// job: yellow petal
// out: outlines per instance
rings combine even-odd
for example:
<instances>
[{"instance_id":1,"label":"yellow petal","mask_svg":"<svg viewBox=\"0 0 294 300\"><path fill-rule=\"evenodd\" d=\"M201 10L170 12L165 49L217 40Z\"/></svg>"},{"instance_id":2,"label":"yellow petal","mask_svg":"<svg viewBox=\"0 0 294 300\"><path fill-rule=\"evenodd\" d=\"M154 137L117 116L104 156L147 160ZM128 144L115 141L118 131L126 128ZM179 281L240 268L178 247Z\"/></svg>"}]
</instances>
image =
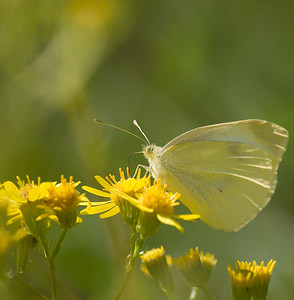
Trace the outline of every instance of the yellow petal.
<instances>
[{"instance_id":1,"label":"yellow petal","mask_svg":"<svg viewBox=\"0 0 294 300\"><path fill-rule=\"evenodd\" d=\"M180 219L188 221L192 221L196 219L199 219L200 217L200 215L196 214L188 214L186 215L174 215L174 217Z\"/></svg>"},{"instance_id":2,"label":"yellow petal","mask_svg":"<svg viewBox=\"0 0 294 300\"><path fill-rule=\"evenodd\" d=\"M152 213L154 210L145 206L140 205L138 201L135 199L120 191L116 189L111 189L110 192L117 195L126 200L136 207L143 211L147 212Z\"/></svg>"},{"instance_id":3,"label":"yellow petal","mask_svg":"<svg viewBox=\"0 0 294 300\"><path fill-rule=\"evenodd\" d=\"M136 190L134 191L137 191L143 188L147 185L148 181L149 181L148 178L143 178L137 181L134 189Z\"/></svg>"},{"instance_id":4,"label":"yellow petal","mask_svg":"<svg viewBox=\"0 0 294 300\"><path fill-rule=\"evenodd\" d=\"M20 214L20 209L16 207L8 207L7 214L8 217Z\"/></svg>"},{"instance_id":5,"label":"yellow petal","mask_svg":"<svg viewBox=\"0 0 294 300\"><path fill-rule=\"evenodd\" d=\"M52 214L50 211L49 213L45 213L40 215L40 216L36 218L36 221L39 221L43 219L52 215Z\"/></svg>"},{"instance_id":6,"label":"yellow petal","mask_svg":"<svg viewBox=\"0 0 294 300\"><path fill-rule=\"evenodd\" d=\"M56 183L50 182L44 182L40 184L39 191L40 193L39 198L43 198L47 196L48 194L48 189L55 186Z\"/></svg>"},{"instance_id":7,"label":"yellow petal","mask_svg":"<svg viewBox=\"0 0 294 300\"><path fill-rule=\"evenodd\" d=\"M7 181L3 183L5 190L8 196L9 197L13 200L22 203L26 203L26 200L23 198L21 196L18 189L15 184L10 181Z\"/></svg>"},{"instance_id":8,"label":"yellow petal","mask_svg":"<svg viewBox=\"0 0 294 300\"><path fill-rule=\"evenodd\" d=\"M123 188L126 193L134 190L134 188L136 184L136 180L134 179L130 179L126 180L123 184Z\"/></svg>"},{"instance_id":9,"label":"yellow petal","mask_svg":"<svg viewBox=\"0 0 294 300\"><path fill-rule=\"evenodd\" d=\"M117 206L112 202L110 202L110 203L98 206L90 207L89 207L85 209L80 212L81 215L91 215L101 213L113 208L113 207Z\"/></svg>"},{"instance_id":10,"label":"yellow petal","mask_svg":"<svg viewBox=\"0 0 294 300\"><path fill-rule=\"evenodd\" d=\"M112 187L106 180L99 176L94 176L98 183L103 186L106 190L108 190Z\"/></svg>"},{"instance_id":11,"label":"yellow petal","mask_svg":"<svg viewBox=\"0 0 294 300\"><path fill-rule=\"evenodd\" d=\"M90 202L89 200L86 202L81 202L80 201L79 206L98 206L114 202L111 200L106 201Z\"/></svg>"},{"instance_id":12,"label":"yellow petal","mask_svg":"<svg viewBox=\"0 0 294 300\"><path fill-rule=\"evenodd\" d=\"M184 230L182 226L171 217L169 216L157 214L157 217L160 222L165 224L168 225L176 227L181 233L184 233Z\"/></svg>"},{"instance_id":13,"label":"yellow petal","mask_svg":"<svg viewBox=\"0 0 294 300\"><path fill-rule=\"evenodd\" d=\"M37 188L33 188L35 189L30 190L28 195L28 199L33 202L39 199L40 199L40 190Z\"/></svg>"},{"instance_id":14,"label":"yellow petal","mask_svg":"<svg viewBox=\"0 0 294 300\"><path fill-rule=\"evenodd\" d=\"M77 217L76 222L76 224L82 223L83 221L83 219L79 217Z\"/></svg>"},{"instance_id":15,"label":"yellow petal","mask_svg":"<svg viewBox=\"0 0 294 300\"><path fill-rule=\"evenodd\" d=\"M7 221L7 225L9 225L13 224L13 223L18 221L22 219L21 215L19 214L17 215L16 216L11 218Z\"/></svg>"},{"instance_id":16,"label":"yellow petal","mask_svg":"<svg viewBox=\"0 0 294 300\"><path fill-rule=\"evenodd\" d=\"M82 182L80 181L74 183L74 187L76 187Z\"/></svg>"},{"instance_id":17,"label":"yellow petal","mask_svg":"<svg viewBox=\"0 0 294 300\"><path fill-rule=\"evenodd\" d=\"M108 211L98 216L102 219L106 218L111 217L119 213L120 211L119 207L118 206L114 207L113 209L111 209Z\"/></svg>"},{"instance_id":18,"label":"yellow petal","mask_svg":"<svg viewBox=\"0 0 294 300\"><path fill-rule=\"evenodd\" d=\"M88 192L93 194L96 195L103 197L110 197L110 194L94 188L88 186L84 186L81 188Z\"/></svg>"}]
</instances>

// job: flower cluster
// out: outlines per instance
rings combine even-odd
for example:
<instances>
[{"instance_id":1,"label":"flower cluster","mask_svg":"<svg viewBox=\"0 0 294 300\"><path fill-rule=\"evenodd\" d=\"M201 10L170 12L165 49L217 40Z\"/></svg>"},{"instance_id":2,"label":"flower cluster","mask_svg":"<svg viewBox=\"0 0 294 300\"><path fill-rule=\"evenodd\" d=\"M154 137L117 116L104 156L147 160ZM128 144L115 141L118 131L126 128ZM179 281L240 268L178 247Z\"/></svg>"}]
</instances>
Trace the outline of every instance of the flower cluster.
<instances>
[{"instance_id":1,"label":"flower cluster","mask_svg":"<svg viewBox=\"0 0 294 300\"><path fill-rule=\"evenodd\" d=\"M60 250L62 241L68 229L81 222L81 218L78 215L77 208L81 200L86 201L84 194L80 195L76 189L79 182L75 183L71 176L69 182L61 175L61 183L51 182L42 182L39 177L36 183L27 176L27 180L24 181L17 177L17 185L10 181L7 181L0 185L0 216L1 214L0 233L1 246L0 249L0 260L4 260L4 257L9 248L14 244L17 248L17 271L19 274L23 273L26 267L29 250L35 245L34 241L38 242L43 250L45 257L49 260L53 271L52 257L56 255ZM50 251L50 243L52 246L52 238L46 236L52 220L57 222L62 231L53 251ZM5 273L4 266L2 262L2 272Z\"/></svg>"},{"instance_id":2,"label":"flower cluster","mask_svg":"<svg viewBox=\"0 0 294 300\"><path fill-rule=\"evenodd\" d=\"M150 177L145 176L141 177L141 171L139 169L136 177L130 177L128 170L126 179L124 172L120 169L120 179L118 182L114 175L109 175L106 180L99 176L95 176L96 181L105 189L101 190L87 186L83 186L83 189L98 196L109 198L109 201L97 202L82 202L81 205L87 205L87 208L81 211L81 215L100 214L101 219L113 216L119 213L126 224L130 226L135 227L137 232L143 236L154 235L158 227L161 223L176 227L179 231L184 232L183 227L174 219L191 220L197 219L201 216L195 214L181 215L174 214L174 206L180 205L177 201L180 196L177 192L174 194L167 192L167 186L162 185L159 180L152 183Z\"/></svg>"},{"instance_id":3,"label":"flower cluster","mask_svg":"<svg viewBox=\"0 0 294 300\"><path fill-rule=\"evenodd\" d=\"M38 243L48 262L52 280L52 299L57 300L57 285L55 271L54 258L58 254L67 231L83 221L76 210L80 206L86 206L79 214L84 215L93 215L97 214L103 219L120 214L124 223L130 227L130 252L127 258L125 279L115 298L119 299L126 285L137 259L141 258L141 269L143 273L153 280L168 299L173 299L174 283L172 272L172 264L177 267L191 287L190 300L195 299L199 290L209 299L213 299L207 288L207 283L217 262L214 254L199 252L198 246L178 258L172 258L166 254L163 246L144 252L143 247L146 238L157 233L160 224L165 224L173 227L183 233L184 229L177 220L194 221L201 217L197 214L175 214L175 208L179 205L180 193L170 193L167 186L162 184L160 180L152 180L150 176L141 176L141 170L136 171L136 176L130 176L128 168L126 174L119 168L119 180L113 175L109 175L105 179L100 176L94 176L103 189L98 189L88 186L81 187L86 191L100 197L107 198L107 201L90 201L85 195L78 192L77 187L81 182L74 182L72 176L68 180L62 175L60 182L42 182L39 177L36 183L27 176L26 182L17 177L17 186L9 180L0 185L0 280L7 279L10 272L7 267L7 253L12 248L16 247L16 271L18 275L23 274L27 269L28 252ZM276 262L272 260L267 265L244 262L237 261L234 268L230 265L228 269L231 281L233 300L266 300L270 278ZM48 230L54 221L60 229L60 234L56 242L50 235Z\"/></svg>"},{"instance_id":4,"label":"flower cluster","mask_svg":"<svg viewBox=\"0 0 294 300\"><path fill-rule=\"evenodd\" d=\"M103 190L98 189L87 186L83 186L84 190L101 197L108 198L108 200L99 202L84 201L80 204L88 206L80 212L83 215L100 214L100 218L105 218L113 216L120 213L122 219L130 228L130 253L127 259L126 266L126 278L128 278L134 267L136 261L143 246L146 237L156 234L157 230L161 223L172 226L183 233L184 229L175 219L193 221L201 216L196 214L178 215L174 214L174 207L180 204L178 201L180 194L167 192L167 185L162 185L159 180L151 182L150 176L146 176L141 177L141 171L139 168L136 176L131 177L127 168L127 177L119 168L120 180L117 181L114 175L109 175L106 180L99 176L94 176L97 181L103 188ZM157 280L164 291L169 294L170 290L171 281L166 274L167 268L160 274L155 275L154 269L151 265L156 266L157 262L154 264L147 263L147 256L155 257L160 251L155 251L152 255L142 256L145 273ZM126 282L124 282L119 291L115 299L119 298L125 286ZM163 260L159 259L163 265L164 256ZM165 274L168 277L164 279Z\"/></svg>"},{"instance_id":5,"label":"flower cluster","mask_svg":"<svg viewBox=\"0 0 294 300\"><path fill-rule=\"evenodd\" d=\"M269 282L272 274L273 269L277 261L270 260L268 264L265 266L263 260L260 265L257 265L256 260L252 263L237 261L235 263L235 269L230 265L228 266L228 270L231 280L233 298L236 300L242 299L247 300L253 299L258 300L265 300L267 295Z\"/></svg>"},{"instance_id":6,"label":"flower cluster","mask_svg":"<svg viewBox=\"0 0 294 300\"><path fill-rule=\"evenodd\" d=\"M212 299L206 288L206 285L211 273L217 262L213 254L200 252L199 251L197 246L196 249L190 249L190 251L178 259L176 258L172 259L170 256L166 255L163 246L153 249L141 255L142 264L141 265L141 270L149 277L156 282L161 291L165 293L169 299L173 299L172 294L174 287L172 276L172 264L174 263L184 276L186 280L191 286L191 292L190 299L196 299L197 291L199 288L205 294L208 299Z\"/></svg>"},{"instance_id":7,"label":"flower cluster","mask_svg":"<svg viewBox=\"0 0 294 300\"><path fill-rule=\"evenodd\" d=\"M61 227L69 229L76 224L80 223L81 219L77 215L77 207L81 201L86 199L84 195L79 195L76 189L76 187L80 182L74 183L72 176L69 182L61 175L61 183L57 184L54 182L42 182L39 177L37 184L27 176L27 182L23 181L18 177L18 187L10 181L3 182L2 188L2 197L8 198L8 210L7 214L9 218L8 225L17 222L23 225L27 231L27 232L35 237L42 236L50 226L50 220L56 221Z\"/></svg>"}]
</instances>

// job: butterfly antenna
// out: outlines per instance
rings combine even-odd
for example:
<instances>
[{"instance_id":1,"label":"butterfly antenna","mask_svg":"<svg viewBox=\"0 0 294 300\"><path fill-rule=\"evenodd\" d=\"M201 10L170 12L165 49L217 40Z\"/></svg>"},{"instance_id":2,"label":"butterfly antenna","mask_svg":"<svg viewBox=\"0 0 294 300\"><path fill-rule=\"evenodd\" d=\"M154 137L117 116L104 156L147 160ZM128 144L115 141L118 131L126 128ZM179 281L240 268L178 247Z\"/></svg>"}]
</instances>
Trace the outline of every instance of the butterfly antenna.
<instances>
[{"instance_id":1,"label":"butterfly antenna","mask_svg":"<svg viewBox=\"0 0 294 300\"><path fill-rule=\"evenodd\" d=\"M139 130L143 136L146 140L148 145L150 145L150 141L149 140L141 128L138 124L136 120L134 120L133 123Z\"/></svg>"},{"instance_id":2,"label":"butterfly antenna","mask_svg":"<svg viewBox=\"0 0 294 300\"><path fill-rule=\"evenodd\" d=\"M114 128L129 134L137 138L143 142L146 143L146 141L137 135L131 132L114 125L106 123L102 121L95 118L94 117L94 122L99 124ZM149 143L148 139L147 138L144 133L143 133L140 128L140 130L143 134L143 135L146 139L148 142Z\"/></svg>"}]
</instances>

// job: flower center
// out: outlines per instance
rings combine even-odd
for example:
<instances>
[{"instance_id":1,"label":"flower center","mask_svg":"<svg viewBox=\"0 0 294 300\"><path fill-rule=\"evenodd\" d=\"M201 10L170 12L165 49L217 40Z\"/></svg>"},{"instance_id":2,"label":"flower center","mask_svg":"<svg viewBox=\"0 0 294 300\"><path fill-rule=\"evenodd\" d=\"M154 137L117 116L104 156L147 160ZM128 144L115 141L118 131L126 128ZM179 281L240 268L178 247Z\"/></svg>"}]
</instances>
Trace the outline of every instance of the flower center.
<instances>
[{"instance_id":1,"label":"flower center","mask_svg":"<svg viewBox=\"0 0 294 300\"><path fill-rule=\"evenodd\" d=\"M156 214L171 215L173 215L173 201L171 200L172 194L166 192L166 188L159 184L160 183L155 183L155 184L144 191L144 192L139 199L140 204L141 204L149 208L152 208Z\"/></svg>"}]
</instances>

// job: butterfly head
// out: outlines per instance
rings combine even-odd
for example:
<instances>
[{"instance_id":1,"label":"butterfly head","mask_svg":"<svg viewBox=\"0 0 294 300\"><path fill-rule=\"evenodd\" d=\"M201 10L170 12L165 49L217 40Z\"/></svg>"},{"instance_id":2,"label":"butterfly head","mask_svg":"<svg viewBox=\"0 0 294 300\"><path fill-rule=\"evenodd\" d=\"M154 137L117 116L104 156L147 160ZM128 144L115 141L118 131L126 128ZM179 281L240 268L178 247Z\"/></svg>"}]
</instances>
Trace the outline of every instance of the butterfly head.
<instances>
[{"instance_id":1,"label":"butterfly head","mask_svg":"<svg viewBox=\"0 0 294 300\"><path fill-rule=\"evenodd\" d=\"M161 147L159 147L154 144L149 144L151 145L144 145L143 148L143 152L144 156L149 162L150 164L150 161L154 161L154 159L155 159L159 156Z\"/></svg>"}]
</instances>

